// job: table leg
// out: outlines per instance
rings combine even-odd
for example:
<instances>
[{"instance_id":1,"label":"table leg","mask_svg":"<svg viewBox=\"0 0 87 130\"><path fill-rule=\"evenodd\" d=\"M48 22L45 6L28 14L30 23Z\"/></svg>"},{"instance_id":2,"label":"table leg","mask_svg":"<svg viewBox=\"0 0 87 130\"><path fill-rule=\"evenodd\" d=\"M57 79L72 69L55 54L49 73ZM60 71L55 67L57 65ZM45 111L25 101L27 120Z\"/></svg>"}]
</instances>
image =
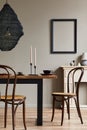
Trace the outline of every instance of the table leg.
<instances>
[{"instance_id":1,"label":"table leg","mask_svg":"<svg viewBox=\"0 0 87 130\"><path fill-rule=\"evenodd\" d=\"M43 80L41 78L38 83L37 90L37 125L39 126L43 125Z\"/></svg>"}]
</instances>

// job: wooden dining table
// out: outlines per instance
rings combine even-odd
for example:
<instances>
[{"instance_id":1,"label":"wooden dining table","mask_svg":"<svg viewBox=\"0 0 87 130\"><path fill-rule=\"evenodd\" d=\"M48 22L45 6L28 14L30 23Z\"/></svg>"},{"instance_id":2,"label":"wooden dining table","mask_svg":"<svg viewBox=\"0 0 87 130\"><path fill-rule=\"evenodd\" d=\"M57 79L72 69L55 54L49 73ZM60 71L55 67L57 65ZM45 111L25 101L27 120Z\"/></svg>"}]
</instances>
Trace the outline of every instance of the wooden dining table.
<instances>
[{"instance_id":1,"label":"wooden dining table","mask_svg":"<svg viewBox=\"0 0 87 130\"><path fill-rule=\"evenodd\" d=\"M17 84L37 84L37 121L36 122L37 126L39 126L43 125L43 79L55 79L58 77L54 74L46 75L35 75L31 74L33 75L17 75ZM0 75L0 84L5 84L7 80L7 76L4 74L2 75ZM11 75L10 78L10 83L11 85L14 81L14 76Z\"/></svg>"}]
</instances>

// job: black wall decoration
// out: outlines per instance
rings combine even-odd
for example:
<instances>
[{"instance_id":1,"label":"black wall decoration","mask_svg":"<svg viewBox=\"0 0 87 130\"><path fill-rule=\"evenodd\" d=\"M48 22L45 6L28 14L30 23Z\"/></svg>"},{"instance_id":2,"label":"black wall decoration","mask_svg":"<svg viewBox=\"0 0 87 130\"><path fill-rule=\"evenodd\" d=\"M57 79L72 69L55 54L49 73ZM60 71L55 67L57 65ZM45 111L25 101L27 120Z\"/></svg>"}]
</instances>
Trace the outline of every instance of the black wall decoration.
<instances>
[{"instance_id":1,"label":"black wall decoration","mask_svg":"<svg viewBox=\"0 0 87 130\"><path fill-rule=\"evenodd\" d=\"M9 51L11 50L17 45L18 41L23 34L24 34L23 32L23 28L20 22L17 17L16 13L14 11L10 6L10 5L6 3L3 7L1 11L0 12L0 50L3 51Z\"/></svg>"},{"instance_id":2,"label":"black wall decoration","mask_svg":"<svg viewBox=\"0 0 87 130\"><path fill-rule=\"evenodd\" d=\"M77 53L77 19L51 19L50 24L50 34L51 46L50 50L52 54L72 54Z\"/></svg>"}]
</instances>

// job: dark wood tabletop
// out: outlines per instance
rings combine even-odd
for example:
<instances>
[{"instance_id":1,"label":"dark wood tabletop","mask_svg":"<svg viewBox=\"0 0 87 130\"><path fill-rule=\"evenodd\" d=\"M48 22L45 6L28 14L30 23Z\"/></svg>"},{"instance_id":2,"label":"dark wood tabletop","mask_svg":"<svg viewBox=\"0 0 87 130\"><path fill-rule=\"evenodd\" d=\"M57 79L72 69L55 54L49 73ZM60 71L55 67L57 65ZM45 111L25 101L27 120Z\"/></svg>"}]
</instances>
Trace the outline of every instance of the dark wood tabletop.
<instances>
[{"instance_id":1,"label":"dark wood tabletop","mask_svg":"<svg viewBox=\"0 0 87 130\"><path fill-rule=\"evenodd\" d=\"M57 75L53 74L47 75L35 75L31 74L33 75L17 75L17 79L44 79L57 78ZM0 74L0 79L3 78L7 78L7 75L5 74ZM12 75L10 75L10 78L14 78L14 76Z\"/></svg>"}]
</instances>

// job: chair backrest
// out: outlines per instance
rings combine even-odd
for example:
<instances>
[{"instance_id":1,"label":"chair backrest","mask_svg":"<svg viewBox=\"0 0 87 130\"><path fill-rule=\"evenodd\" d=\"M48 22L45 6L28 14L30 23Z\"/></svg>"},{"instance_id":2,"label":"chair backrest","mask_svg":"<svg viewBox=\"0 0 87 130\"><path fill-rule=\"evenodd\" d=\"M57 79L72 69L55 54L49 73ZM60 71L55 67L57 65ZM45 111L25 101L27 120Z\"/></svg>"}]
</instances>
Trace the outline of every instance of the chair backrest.
<instances>
[{"instance_id":1,"label":"chair backrest","mask_svg":"<svg viewBox=\"0 0 87 130\"><path fill-rule=\"evenodd\" d=\"M16 86L16 82L17 78L16 77L16 72L13 70L14 69L9 66L4 65L0 65L0 73L1 79L0 80L5 80L5 91L4 96L5 94L5 99L6 101L8 94L9 96L9 89L11 90L10 94L11 93L10 95L12 95L12 100L14 100L15 92ZM11 88L10 85L10 80L13 80L12 84L11 82ZM12 76L12 77L11 78L11 76ZM13 76L13 79L12 78Z\"/></svg>"},{"instance_id":2,"label":"chair backrest","mask_svg":"<svg viewBox=\"0 0 87 130\"><path fill-rule=\"evenodd\" d=\"M78 96L79 92L79 89L80 83L84 73L84 68L82 67L76 67L72 69L71 69L68 74L67 77L67 92L71 93L69 92L73 93L76 93Z\"/></svg>"}]
</instances>

